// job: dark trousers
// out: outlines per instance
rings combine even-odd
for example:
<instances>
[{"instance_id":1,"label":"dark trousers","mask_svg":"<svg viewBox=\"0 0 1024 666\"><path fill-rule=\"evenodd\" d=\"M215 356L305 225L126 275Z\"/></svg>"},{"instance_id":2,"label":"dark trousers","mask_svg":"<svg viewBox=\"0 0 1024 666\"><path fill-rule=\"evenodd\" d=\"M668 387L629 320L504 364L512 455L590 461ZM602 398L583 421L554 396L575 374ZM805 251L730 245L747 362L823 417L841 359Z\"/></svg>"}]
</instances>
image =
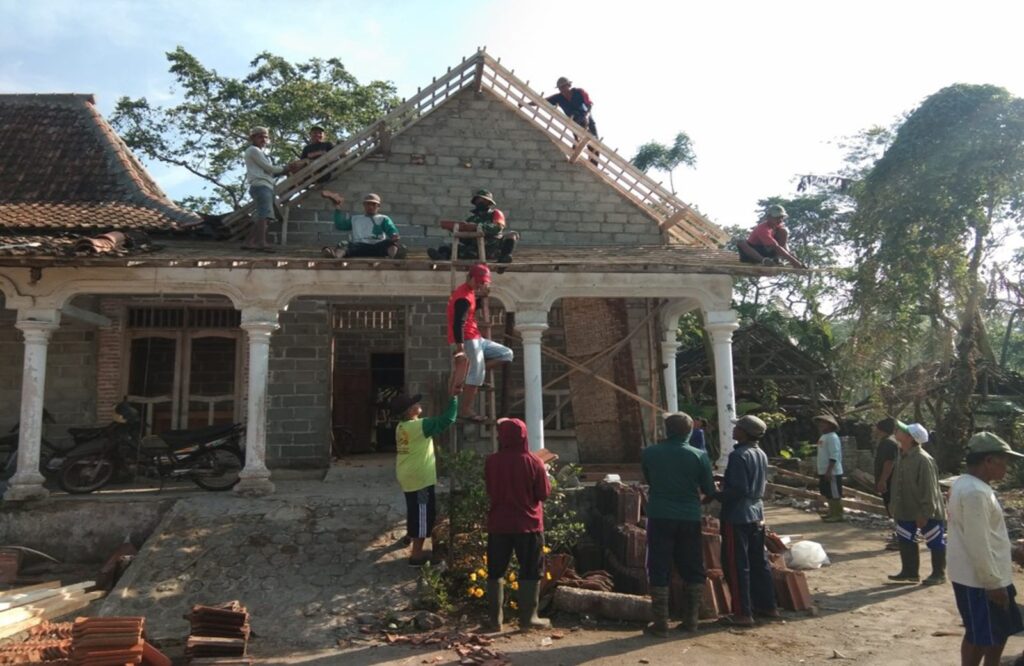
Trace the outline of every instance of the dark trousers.
<instances>
[{"instance_id":1,"label":"dark trousers","mask_svg":"<svg viewBox=\"0 0 1024 666\"><path fill-rule=\"evenodd\" d=\"M754 611L770 611L776 608L773 583L770 568L765 555L765 527L758 523L734 524L722 522L721 526L722 544L722 561L724 573L730 587L733 615L751 617Z\"/></svg>"},{"instance_id":2,"label":"dark trousers","mask_svg":"<svg viewBox=\"0 0 1024 666\"><path fill-rule=\"evenodd\" d=\"M497 534L488 534L487 545L487 558L488 580L499 580L505 575L514 552L519 563L519 579L527 581L540 580L543 572L543 558L544 532L533 532L529 533Z\"/></svg>"},{"instance_id":3,"label":"dark trousers","mask_svg":"<svg viewBox=\"0 0 1024 666\"><path fill-rule=\"evenodd\" d=\"M518 238L518 232L506 232L506 235L500 238L491 238L485 239L485 252L487 260L496 260L513 254ZM460 239L459 248L459 259L478 259L478 249L476 239ZM450 248L446 248L449 256L450 256Z\"/></svg>"},{"instance_id":4,"label":"dark trousers","mask_svg":"<svg viewBox=\"0 0 1024 666\"><path fill-rule=\"evenodd\" d=\"M701 525L699 521L690 521L656 518L648 518L647 529L647 567L649 583L653 587L669 587L673 563L684 583L703 586L706 577L703 560Z\"/></svg>"},{"instance_id":5,"label":"dark trousers","mask_svg":"<svg viewBox=\"0 0 1024 666\"><path fill-rule=\"evenodd\" d=\"M435 522L436 505L435 486L431 485L418 491L404 492L407 506L407 535L411 538L430 538Z\"/></svg>"},{"instance_id":6,"label":"dark trousers","mask_svg":"<svg viewBox=\"0 0 1024 666\"><path fill-rule=\"evenodd\" d=\"M395 240L382 240L382 241L371 243L349 243L344 254L345 258L372 257L387 257L389 248L393 246L397 246L398 250L396 254L396 258L404 258L407 251L405 247L400 244Z\"/></svg>"},{"instance_id":7,"label":"dark trousers","mask_svg":"<svg viewBox=\"0 0 1024 666\"><path fill-rule=\"evenodd\" d=\"M830 481L825 475L819 475L819 492L827 499L841 499L843 496L843 475L834 473Z\"/></svg>"}]
</instances>

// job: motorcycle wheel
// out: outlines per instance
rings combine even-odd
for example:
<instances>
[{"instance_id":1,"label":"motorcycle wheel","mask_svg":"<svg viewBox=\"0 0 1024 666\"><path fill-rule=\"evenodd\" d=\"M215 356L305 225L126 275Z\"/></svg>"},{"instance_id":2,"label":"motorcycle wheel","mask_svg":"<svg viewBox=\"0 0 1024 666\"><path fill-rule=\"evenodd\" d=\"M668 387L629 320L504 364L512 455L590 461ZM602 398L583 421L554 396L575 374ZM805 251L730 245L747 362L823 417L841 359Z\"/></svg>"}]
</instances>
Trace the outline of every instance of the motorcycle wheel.
<instances>
[{"instance_id":1,"label":"motorcycle wheel","mask_svg":"<svg viewBox=\"0 0 1024 666\"><path fill-rule=\"evenodd\" d=\"M217 448L206 452L197 458L191 478L195 484L206 490L215 491L226 491L234 487L239 481L239 474L243 467L243 461L240 453L231 449L223 448Z\"/></svg>"},{"instance_id":2,"label":"motorcycle wheel","mask_svg":"<svg viewBox=\"0 0 1024 666\"><path fill-rule=\"evenodd\" d=\"M57 481L60 487L68 493L77 494L90 493L103 487L109 483L113 476L115 469L114 462L104 456L84 456L67 459L60 469Z\"/></svg>"}]
</instances>

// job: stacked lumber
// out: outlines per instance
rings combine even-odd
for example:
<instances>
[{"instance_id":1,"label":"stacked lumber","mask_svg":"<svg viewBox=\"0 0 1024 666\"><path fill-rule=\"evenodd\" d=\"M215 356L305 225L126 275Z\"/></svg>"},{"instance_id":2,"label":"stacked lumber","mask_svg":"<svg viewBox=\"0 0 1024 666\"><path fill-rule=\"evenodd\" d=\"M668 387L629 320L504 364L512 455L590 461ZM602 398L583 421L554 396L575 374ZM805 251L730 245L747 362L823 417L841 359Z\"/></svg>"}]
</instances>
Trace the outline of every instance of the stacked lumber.
<instances>
[{"instance_id":1,"label":"stacked lumber","mask_svg":"<svg viewBox=\"0 0 1024 666\"><path fill-rule=\"evenodd\" d=\"M130 664L142 664L145 645L142 635L144 623L144 617L98 617L94 618L76 618L72 631L72 663L76 666L120 666Z\"/></svg>"},{"instance_id":2,"label":"stacked lumber","mask_svg":"<svg viewBox=\"0 0 1024 666\"><path fill-rule=\"evenodd\" d=\"M251 633L248 611L237 600L217 605L195 605L185 617L190 622L191 632L186 644L186 654L189 664L251 664L252 660L247 655L247 643Z\"/></svg>"},{"instance_id":3,"label":"stacked lumber","mask_svg":"<svg viewBox=\"0 0 1024 666\"><path fill-rule=\"evenodd\" d=\"M47 666L71 666L72 644L72 623L56 623L44 622L28 630L26 638L20 642L9 642L0 647L0 665L21 664L39 664Z\"/></svg>"},{"instance_id":4,"label":"stacked lumber","mask_svg":"<svg viewBox=\"0 0 1024 666\"><path fill-rule=\"evenodd\" d=\"M44 622L79 610L87 606L90 602L106 594L102 590L88 591L95 586L92 581L60 587L58 582L50 582L16 589L0 594L0 639L7 638L36 626Z\"/></svg>"}]
</instances>

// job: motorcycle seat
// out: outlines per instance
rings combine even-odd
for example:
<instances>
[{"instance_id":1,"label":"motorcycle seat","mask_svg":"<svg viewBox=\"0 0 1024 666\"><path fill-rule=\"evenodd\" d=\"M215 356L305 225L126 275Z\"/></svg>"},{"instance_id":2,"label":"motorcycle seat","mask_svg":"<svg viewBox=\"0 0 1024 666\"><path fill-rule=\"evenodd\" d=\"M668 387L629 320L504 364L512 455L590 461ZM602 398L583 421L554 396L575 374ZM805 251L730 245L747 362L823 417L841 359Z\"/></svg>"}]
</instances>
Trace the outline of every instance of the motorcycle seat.
<instances>
[{"instance_id":1,"label":"motorcycle seat","mask_svg":"<svg viewBox=\"0 0 1024 666\"><path fill-rule=\"evenodd\" d=\"M195 429L185 430L171 430L160 433L159 437L171 447L175 448L212 441L231 434L238 428L238 424L224 424Z\"/></svg>"},{"instance_id":2,"label":"motorcycle seat","mask_svg":"<svg viewBox=\"0 0 1024 666\"><path fill-rule=\"evenodd\" d=\"M68 432L75 440L79 439L88 440L99 436L106 430L106 426L102 426L98 427L77 427L68 428Z\"/></svg>"}]
</instances>

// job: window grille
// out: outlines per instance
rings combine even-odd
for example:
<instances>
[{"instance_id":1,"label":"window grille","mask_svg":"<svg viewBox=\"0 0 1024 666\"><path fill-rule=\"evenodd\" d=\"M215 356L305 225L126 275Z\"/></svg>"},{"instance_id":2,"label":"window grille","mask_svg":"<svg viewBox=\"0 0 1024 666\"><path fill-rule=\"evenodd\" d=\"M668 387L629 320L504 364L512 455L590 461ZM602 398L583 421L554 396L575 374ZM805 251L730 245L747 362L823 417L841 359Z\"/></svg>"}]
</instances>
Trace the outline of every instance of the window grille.
<instances>
[{"instance_id":1,"label":"window grille","mask_svg":"<svg viewBox=\"0 0 1024 666\"><path fill-rule=\"evenodd\" d=\"M333 329L338 330L397 330L404 327L404 309L398 308L373 308L339 307L334 309L333 316Z\"/></svg>"},{"instance_id":2,"label":"window grille","mask_svg":"<svg viewBox=\"0 0 1024 666\"><path fill-rule=\"evenodd\" d=\"M215 329L238 328L240 324L240 312L232 308L139 307L128 308L127 324L129 328L159 329L179 329L183 328L204 329Z\"/></svg>"}]
</instances>

